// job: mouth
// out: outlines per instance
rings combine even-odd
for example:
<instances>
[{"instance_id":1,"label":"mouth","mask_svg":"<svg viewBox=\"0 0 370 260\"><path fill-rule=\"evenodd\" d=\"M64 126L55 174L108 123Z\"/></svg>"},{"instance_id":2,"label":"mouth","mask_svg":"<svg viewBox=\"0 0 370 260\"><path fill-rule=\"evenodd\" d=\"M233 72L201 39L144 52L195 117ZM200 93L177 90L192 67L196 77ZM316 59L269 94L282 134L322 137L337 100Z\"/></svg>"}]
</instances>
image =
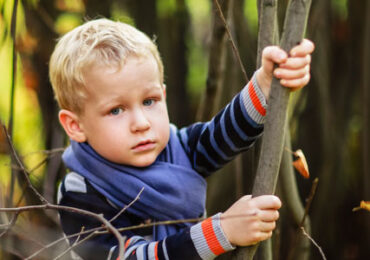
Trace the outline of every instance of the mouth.
<instances>
[{"instance_id":1,"label":"mouth","mask_svg":"<svg viewBox=\"0 0 370 260\"><path fill-rule=\"evenodd\" d=\"M145 140L140 142L135 146L131 149L137 152L147 151L148 150L152 150L155 146L155 142L151 140Z\"/></svg>"}]
</instances>

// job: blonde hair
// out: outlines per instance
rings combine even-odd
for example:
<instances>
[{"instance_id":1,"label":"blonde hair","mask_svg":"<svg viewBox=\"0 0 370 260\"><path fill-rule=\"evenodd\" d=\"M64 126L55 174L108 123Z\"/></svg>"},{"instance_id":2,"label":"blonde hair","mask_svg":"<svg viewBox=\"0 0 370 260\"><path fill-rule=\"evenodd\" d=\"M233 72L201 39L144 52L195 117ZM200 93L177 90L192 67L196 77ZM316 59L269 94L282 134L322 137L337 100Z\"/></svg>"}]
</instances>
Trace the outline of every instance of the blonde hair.
<instances>
[{"instance_id":1,"label":"blonde hair","mask_svg":"<svg viewBox=\"0 0 370 260\"><path fill-rule=\"evenodd\" d=\"M150 38L140 31L130 25L120 22L116 22L106 19L99 19L87 22L64 35L57 44L51 56L49 67L49 74L56 100L61 108L70 110L76 113L82 113L82 105L86 98L86 87L84 83L84 73L91 65L104 65L120 69L124 64L128 57L132 56L139 57L147 57L151 55L155 58L159 70L161 83L163 83L163 65L157 47Z\"/></svg>"}]
</instances>

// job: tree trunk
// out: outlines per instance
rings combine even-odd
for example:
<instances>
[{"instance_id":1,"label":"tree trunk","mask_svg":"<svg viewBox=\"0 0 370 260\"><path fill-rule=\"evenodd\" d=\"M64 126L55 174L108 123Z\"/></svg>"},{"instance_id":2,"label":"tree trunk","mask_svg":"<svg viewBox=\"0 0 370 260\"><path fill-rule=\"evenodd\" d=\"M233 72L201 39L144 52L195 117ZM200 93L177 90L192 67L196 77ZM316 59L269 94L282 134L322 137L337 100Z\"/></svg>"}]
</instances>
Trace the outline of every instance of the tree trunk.
<instances>
[{"instance_id":1,"label":"tree trunk","mask_svg":"<svg viewBox=\"0 0 370 260\"><path fill-rule=\"evenodd\" d=\"M167 97L168 110L171 111L170 116L170 121L181 127L190 123L191 117L189 101L186 90L187 84L188 65L187 58L187 47L186 40L188 35L189 15L187 7L184 0L176 0L176 8L171 12L159 17L159 38L158 36L159 49L162 55L165 69L165 83L167 86Z\"/></svg>"},{"instance_id":2,"label":"tree trunk","mask_svg":"<svg viewBox=\"0 0 370 260\"><path fill-rule=\"evenodd\" d=\"M269 45L276 44L278 41L277 14L277 0L259 0L258 3L259 25L257 55L256 65L257 69L261 66L261 57L262 51L265 47ZM249 184L254 182L256 175L256 165L258 165L259 156L260 154L261 140L257 140L255 144L252 148L242 155L245 159L247 163L248 167L248 172L246 169L246 177L241 179L248 182ZM260 251L260 257L265 260L269 260L272 259L272 252L271 240L263 242ZM233 254L235 259L242 258L243 250L238 248ZM246 194L249 194L253 188L252 185L248 185L246 189Z\"/></svg>"},{"instance_id":3,"label":"tree trunk","mask_svg":"<svg viewBox=\"0 0 370 260\"><path fill-rule=\"evenodd\" d=\"M208 65L208 72L205 92L203 93L202 100L198 109L196 120L199 121L205 121L210 119L213 115L218 106L219 105L215 102L220 98L216 97L221 93L221 88L223 79L223 75L225 62L225 55L226 29L223 22L220 17L217 7L213 5L212 13L213 21L213 25L209 58ZM227 18L228 11L232 3L232 0L225 0L219 1L225 20Z\"/></svg>"},{"instance_id":4,"label":"tree trunk","mask_svg":"<svg viewBox=\"0 0 370 260\"><path fill-rule=\"evenodd\" d=\"M275 190L284 142L284 132L287 115L288 102L290 93L287 89L281 87L278 80L275 77L272 82L269 104L266 120L264 136L261 149L261 157L259 161L255 182L252 193L253 197L266 194L273 194ZM283 36L282 37L281 48L288 51L299 42L301 41L304 34L311 1L309 0L292 0L289 4L287 11L287 16L285 20ZM257 246L243 248L237 259L253 259Z\"/></svg>"}]
</instances>

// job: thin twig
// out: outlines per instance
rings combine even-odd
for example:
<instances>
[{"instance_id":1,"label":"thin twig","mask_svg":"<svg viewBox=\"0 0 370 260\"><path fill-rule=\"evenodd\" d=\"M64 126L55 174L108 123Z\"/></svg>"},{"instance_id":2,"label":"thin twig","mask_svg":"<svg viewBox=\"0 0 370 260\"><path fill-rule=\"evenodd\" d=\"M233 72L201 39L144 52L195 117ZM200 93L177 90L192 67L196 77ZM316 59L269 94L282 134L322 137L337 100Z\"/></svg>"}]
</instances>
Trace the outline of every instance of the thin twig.
<instances>
[{"instance_id":1,"label":"thin twig","mask_svg":"<svg viewBox=\"0 0 370 260\"><path fill-rule=\"evenodd\" d=\"M238 48L236 46L235 41L234 41L228 25L224 16L220 5L218 1L219 0L214 0L214 2L217 8L219 15L223 23L229 38L233 51L234 54L237 59L245 79L245 82L248 82L249 80L245 69L242 61L240 55Z\"/></svg>"},{"instance_id":2,"label":"thin twig","mask_svg":"<svg viewBox=\"0 0 370 260\"><path fill-rule=\"evenodd\" d=\"M5 126L3 126L4 131L7 138L8 143L11 150L11 152L19 167L21 168L22 172L23 173L26 180L26 182L28 186L35 194L43 204L48 204L49 202L35 189L31 183L28 172L24 166L17 153L14 147L13 143L9 134Z\"/></svg>"},{"instance_id":3,"label":"thin twig","mask_svg":"<svg viewBox=\"0 0 370 260\"><path fill-rule=\"evenodd\" d=\"M5 230L0 234L0 238L8 232L14 225L15 224L18 217L19 213L18 213L14 214L14 215L11 220L10 223L3 225L0 226L1 229L4 225L5 226Z\"/></svg>"},{"instance_id":4,"label":"thin twig","mask_svg":"<svg viewBox=\"0 0 370 260\"><path fill-rule=\"evenodd\" d=\"M144 187L143 187L133 201L132 201L118 212L118 214L116 214L113 218L108 221L112 223L115 219L116 219L130 207L138 200L140 199L140 195L141 195L144 189Z\"/></svg>"},{"instance_id":5,"label":"thin twig","mask_svg":"<svg viewBox=\"0 0 370 260\"><path fill-rule=\"evenodd\" d=\"M80 244L90 239L94 236L96 235L94 231L93 233L92 233L85 237L77 243L75 243L69 247L64 251L54 258L53 260L55 260L59 259L72 250ZM116 258L119 259L121 258Z\"/></svg>"},{"instance_id":6,"label":"thin twig","mask_svg":"<svg viewBox=\"0 0 370 260\"><path fill-rule=\"evenodd\" d=\"M12 60L12 76L11 87L10 100L9 117L8 126L10 135L12 136L13 130L14 109L15 95L16 77L17 67L16 44L16 30L17 14L18 0L14 0L13 11L11 21L11 36L13 41ZM15 180L14 171L11 171L10 189L8 201L8 206L12 205L13 196L14 194Z\"/></svg>"},{"instance_id":7,"label":"thin twig","mask_svg":"<svg viewBox=\"0 0 370 260\"><path fill-rule=\"evenodd\" d=\"M307 200L305 208L305 212L301 222L300 225L300 227L303 227L304 223L305 220L307 216L313 199L315 195L318 184L319 179L317 178L315 178L312 185L309 196Z\"/></svg>"},{"instance_id":8,"label":"thin twig","mask_svg":"<svg viewBox=\"0 0 370 260\"><path fill-rule=\"evenodd\" d=\"M48 150L44 150L34 151L23 155L22 158L23 158L36 154L42 153L46 155L53 155L57 153L61 153L65 151L65 148L63 147L59 147L61 148L56 148Z\"/></svg>"},{"instance_id":9,"label":"thin twig","mask_svg":"<svg viewBox=\"0 0 370 260\"><path fill-rule=\"evenodd\" d=\"M84 228L78 233L66 236L64 236L60 239L56 240L40 249L32 254L29 258L33 258L39 254L43 251L57 244L62 241L66 240L68 243L68 239L72 238L76 236L77 236L77 238L73 245L71 246L64 252L55 259L59 258L83 242L87 240L96 235L96 233L94 232L104 229L104 227L98 227L92 229L84 230ZM144 188L142 188L140 192L138 194L133 201L126 206L118 213L111 219L108 221L111 223L125 211L130 207L139 199L142 192L143 192ZM90 234L89 235L81 240L79 240L79 237L86 234Z\"/></svg>"},{"instance_id":10,"label":"thin twig","mask_svg":"<svg viewBox=\"0 0 370 260\"><path fill-rule=\"evenodd\" d=\"M309 234L306 233L304 227L301 227L301 229L303 233L303 235L305 235L318 249L323 259L326 260L326 257L322 249Z\"/></svg>"},{"instance_id":11,"label":"thin twig","mask_svg":"<svg viewBox=\"0 0 370 260\"><path fill-rule=\"evenodd\" d=\"M53 205L53 204L48 203L46 204L38 205L26 206L15 208L0 208L0 212L15 212L13 213L19 214L25 211L40 209L47 210L45 209L50 209L66 211L84 215L92 217L96 219L104 225L106 229L116 237L118 241L119 249L119 255L123 260L124 249L123 247L124 243L123 239L118 230L107 220L106 220L102 214L97 214L89 211L71 207L57 205ZM29 259L34 256L33 255L27 258L28 259Z\"/></svg>"}]
</instances>

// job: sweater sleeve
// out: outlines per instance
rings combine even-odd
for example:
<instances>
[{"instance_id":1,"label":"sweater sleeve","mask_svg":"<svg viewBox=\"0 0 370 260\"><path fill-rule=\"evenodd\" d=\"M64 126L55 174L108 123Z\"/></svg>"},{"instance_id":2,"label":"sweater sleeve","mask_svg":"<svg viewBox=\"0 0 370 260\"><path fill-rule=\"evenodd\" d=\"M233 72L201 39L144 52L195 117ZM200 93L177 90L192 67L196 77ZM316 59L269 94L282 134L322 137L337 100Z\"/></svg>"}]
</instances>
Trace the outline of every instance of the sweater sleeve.
<instances>
[{"instance_id":1,"label":"sweater sleeve","mask_svg":"<svg viewBox=\"0 0 370 260\"><path fill-rule=\"evenodd\" d=\"M227 240L221 228L218 214L190 227L184 229L177 233L159 241L152 241L152 228L137 229L129 231L125 231L121 233L125 238L125 250L124 259L142 260L146 259L165 260L177 259L181 260L212 259L218 255L233 249L233 248ZM73 207L86 210L103 215L108 220L115 216L119 211L115 206L108 201L89 184L83 177L75 173L69 173L64 180L59 188L58 201L59 205ZM93 237L74 248L74 252L83 259L117 259L119 250L116 238L111 234L101 234ZM70 236L79 233L82 229L85 231L102 226L100 222L90 217L67 211L60 211L59 214L63 230L66 236L68 236L70 245L75 243L78 236ZM128 227L141 224L145 221L137 217L124 211L112 224L117 228ZM85 236L84 235L78 238L80 242Z\"/></svg>"},{"instance_id":2,"label":"sweater sleeve","mask_svg":"<svg viewBox=\"0 0 370 260\"><path fill-rule=\"evenodd\" d=\"M200 122L179 130L178 135L192 163L194 169L204 176L206 176L218 169L231 160L239 153L250 148L258 137L262 134L267 104L264 96L257 83L255 74L249 83L244 87L242 91L233 98L231 102L214 117L210 121L202 123Z\"/></svg>"}]
</instances>

